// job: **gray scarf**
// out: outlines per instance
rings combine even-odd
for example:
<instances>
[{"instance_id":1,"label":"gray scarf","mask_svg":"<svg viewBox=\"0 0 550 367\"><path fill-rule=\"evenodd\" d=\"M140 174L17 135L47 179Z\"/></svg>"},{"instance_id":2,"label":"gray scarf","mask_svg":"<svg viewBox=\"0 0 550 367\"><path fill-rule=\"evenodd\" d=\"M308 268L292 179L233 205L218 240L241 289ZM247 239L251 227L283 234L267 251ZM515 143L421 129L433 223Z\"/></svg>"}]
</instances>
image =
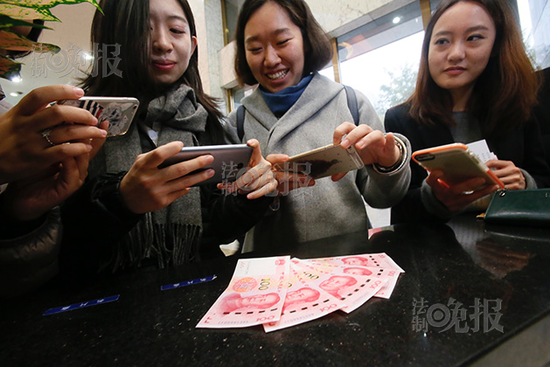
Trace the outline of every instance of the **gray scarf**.
<instances>
[{"instance_id":1,"label":"gray scarf","mask_svg":"<svg viewBox=\"0 0 550 367\"><path fill-rule=\"evenodd\" d=\"M184 263L197 258L202 232L201 201L199 188L195 187L187 194L178 199L164 209L150 213L146 213L144 217L117 247L114 252L114 258L109 261L114 270L120 267L139 265L143 259L156 258L160 268ZM174 141L182 141L185 146L196 146L198 142L196 135L205 131L208 114L202 105L198 104L193 89L183 84L150 102L147 108L145 124L151 127L153 122L161 122L158 140L158 146ZM129 170L138 155L142 153L138 126L134 125L125 136L108 139L103 148L103 153L95 159L103 157L103 172L115 173Z\"/></svg>"}]
</instances>

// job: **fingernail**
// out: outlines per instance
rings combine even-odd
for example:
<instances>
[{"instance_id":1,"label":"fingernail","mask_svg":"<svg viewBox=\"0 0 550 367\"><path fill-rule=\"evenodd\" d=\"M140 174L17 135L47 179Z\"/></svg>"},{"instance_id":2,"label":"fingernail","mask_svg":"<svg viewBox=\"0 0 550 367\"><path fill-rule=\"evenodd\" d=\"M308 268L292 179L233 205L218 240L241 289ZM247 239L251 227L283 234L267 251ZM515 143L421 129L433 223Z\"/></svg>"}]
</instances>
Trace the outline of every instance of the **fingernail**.
<instances>
[{"instance_id":1,"label":"fingernail","mask_svg":"<svg viewBox=\"0 0 550 367\"><path fill-rule=\"evenodd\" d=\"M89 152L93 149L92 145L86 144L86 148L87 152Z\"/></svg>"},{"instance_id":2,"label":"fingernail","mask_svg":"<svg viewBox=\"0 0 550 367\"><path fill-rule=\"evenodd\" d=\"M216 172L212 169L208 169L210 170L207 170L207 173L208 177L212 177L215 173Z\"/></svg>"},{"instance_id":3,"label":"fingernail","mask_svg":"<svg viewBox=\"0 0 550 367\"><path fill-rule=\"evenodd\" d=\"M362 141L361 141L357 143L356 146L359 149L363 149L365 147L366 143Z\"/></svg>"},{"instance_id":4,"label":"fingernail","mask_svg":"<svg viewBox=\"0 0 550 367\"><path fill-rule=\"evenodd\" d=\"M74 87L74 91L76 96L80 98L80 97L84 96L84 90L80 88L76 87Z\"/></svg>"}]
</instances>

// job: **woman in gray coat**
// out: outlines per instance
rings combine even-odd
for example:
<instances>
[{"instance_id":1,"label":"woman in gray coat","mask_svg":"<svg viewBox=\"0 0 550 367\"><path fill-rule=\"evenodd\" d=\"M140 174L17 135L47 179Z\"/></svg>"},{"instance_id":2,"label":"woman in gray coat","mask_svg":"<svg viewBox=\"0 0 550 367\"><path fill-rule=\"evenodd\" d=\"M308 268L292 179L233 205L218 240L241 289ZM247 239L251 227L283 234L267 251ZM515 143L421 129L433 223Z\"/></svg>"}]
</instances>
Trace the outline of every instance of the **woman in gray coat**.
<instances>
[{"instance_id":1,"label":"woman in gray coat","mask_svg":"<svg viewBox=\"0 0 550 367\"><path fill-rule=\"evenodd\" d=\"M371 206L379 208L390 207L405 195L410 178L410 149L407 139L396 134L384 134L382 125L369 101L359 92L349 98L357 103L358 121L354 124L345 121L353 121L352 111L348 105L348 96L343 86L316 73L331 60L332 54L329 38L316 21L306 3L301 0L246 0L238 19L236 39L237 47L235 70L240 81L250 85L259 84L255 91L242 101L245 111L241 135L236 113L230 114L226 128L236 143L252 138L259 139L263 154L270 154L267 159L274 165L283 162L290 156L333 143L341 143L344 148L355 146L365 166L358 170L314 181L305 177L277 172L280 190L272 208L247 237L245 252L253 243L255 249L294 241L300 242L368 229L369 224L362 196Z\"/></svg>"}]
</instances>

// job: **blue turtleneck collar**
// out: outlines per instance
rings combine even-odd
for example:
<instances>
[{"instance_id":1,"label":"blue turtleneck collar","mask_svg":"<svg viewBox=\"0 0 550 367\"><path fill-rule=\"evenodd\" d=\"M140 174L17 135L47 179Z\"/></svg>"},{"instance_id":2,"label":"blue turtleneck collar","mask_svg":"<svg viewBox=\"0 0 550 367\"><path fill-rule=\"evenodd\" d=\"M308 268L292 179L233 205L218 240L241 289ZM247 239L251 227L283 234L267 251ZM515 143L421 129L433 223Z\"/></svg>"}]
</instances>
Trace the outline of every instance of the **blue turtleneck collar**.
<instances>
[{"instance_id":1,"label":"blue turtleneck collar","mask_svg":"<svg viewBox=\"0 0 550 367\"><path fill-rule=\"evenodd\" d=\"M297 85L291 86L275 93L265 91L260 85L259 90L264 100L274 115L279 118L285 114L293 105L297 101L312 79L314 75L308 75L301 80Z\"/></svg>"}]
</instances>

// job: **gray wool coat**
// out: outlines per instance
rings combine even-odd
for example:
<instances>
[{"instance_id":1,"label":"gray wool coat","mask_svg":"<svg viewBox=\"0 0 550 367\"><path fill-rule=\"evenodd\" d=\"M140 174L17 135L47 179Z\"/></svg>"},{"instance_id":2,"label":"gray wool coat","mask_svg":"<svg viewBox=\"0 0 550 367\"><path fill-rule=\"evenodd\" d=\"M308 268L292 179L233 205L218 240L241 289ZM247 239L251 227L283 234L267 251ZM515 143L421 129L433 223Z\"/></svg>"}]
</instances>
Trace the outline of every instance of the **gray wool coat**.
<instances>
[{"instance_id":1,"label":"gray wool coat","mask_svg":"<svg viewBox=\"0 0 550 367\"><path fill-rule=\"evenodd\" d=\"M308 241L358 231L365 231L370 227L363 199L371 206L377 208L387 208L399 202L406 194L410 180L410 168L408 163L390 174L377 173L370 165L358 170L349 172L345 177L337 182L333 182L329 177L318 179L313 187L292 190L287 196L281 196L279 210L267 212L247 237L244 251L291 243ZM334 130L344 121L353 121L343 86L319 74L315 74L310 83L295 104L279 119L275 117L257 90L242 100L245 110L243 143L252 138L259 140L263 157L270 154L281 153L291 156L324 146L332 143ZM356 91L360 123L367 124L376 130L384 131L383 126L368 99L361 93ZM228 116L225 127L231 143L240 143L237 133L236 120L236 110ZM410 144L406 138L398 135L407 147L407 163L410 159Z\"/></svg>"}]
</instances>

